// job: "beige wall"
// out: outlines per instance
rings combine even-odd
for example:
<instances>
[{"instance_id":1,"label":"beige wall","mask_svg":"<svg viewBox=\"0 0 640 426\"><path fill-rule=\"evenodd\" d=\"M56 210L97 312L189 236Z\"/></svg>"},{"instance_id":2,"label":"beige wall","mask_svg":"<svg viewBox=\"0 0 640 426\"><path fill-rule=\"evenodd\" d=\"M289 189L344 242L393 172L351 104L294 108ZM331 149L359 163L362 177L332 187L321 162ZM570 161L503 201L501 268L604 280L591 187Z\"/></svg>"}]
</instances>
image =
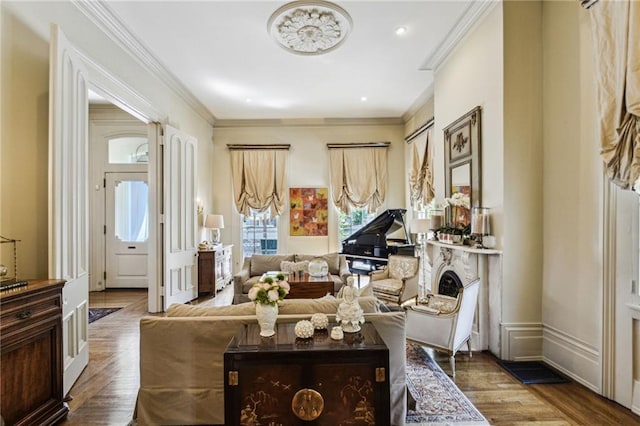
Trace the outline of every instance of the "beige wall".
<instances>
[{"instance_id":1,"label":"beige wall","mask_svg":"<svg viewBox=\"0 0 640 426\"><path fill-rule=\"evenodd\" d=\"M598 384L598 353L595 360L574 350L580 344L589 352L599 352L602 326L602 202L603 184L602 169L595 129L595 96L593 59L588 12L570 3L545 1L543 9L544 77L543 81L544 197L544 255L542 309L545 328L567 337L567 341L559 341L557 336L545 341L544 356L561 366L574 371L582 370L581 376L587 377L589 382Z\"/></svg>"},{"instance_id":2,"label":"beige wall","mask_svg":"<svg viewBox=\"0 0 640 426\"><path fill-rule=\"evenodd\" d=\"M169 123L199 139L198 185L203 195L205 204L209 204L214 189L211 184L212 126L199 115L161 81L148 73L141 65L98 28L70 2L5 2L0 3L2 25L0 36L2 49L0 53L2 75L0 79L2 110L1 114L0 203L0 235L19 239L19 275L30 278L42 278L47 276L48 200L48 147L49 23L57 22L69 40L82 52L136 92L139 97L158 111L159 116L154 118Z\"/></svg>"},{"instance_id":3,"label":"beige wall","mask_svg":"<svg viewBox=\"0 0 640 426\"><path fill-rule=\"evenodd\" d=\"M402 208L405 204L405 189L403 125L398 120L398 124L301 125L252 126L248 124L240 127L215 127L214 132L214 179L216 190L213 200L213 209L225 215L225 226L228 220L232 227L226 227L222 232L222 242L234 244L234 263L241 266L240 217L233 203L229 152L226 147L227 144L291 144L287 166L287 187L330 187L329 157L326 143L343 143L388 141L392 143L388 151L388 172L389 182L386 202L379 212L387 208ZM304 253L316 254L341 250L341 242L338 237L337 218L337 210L331 203L329 214L329 237L289 237L289 226L288 209L282 214L279 224L279 252Z\"/></svg>"}]
</instances>

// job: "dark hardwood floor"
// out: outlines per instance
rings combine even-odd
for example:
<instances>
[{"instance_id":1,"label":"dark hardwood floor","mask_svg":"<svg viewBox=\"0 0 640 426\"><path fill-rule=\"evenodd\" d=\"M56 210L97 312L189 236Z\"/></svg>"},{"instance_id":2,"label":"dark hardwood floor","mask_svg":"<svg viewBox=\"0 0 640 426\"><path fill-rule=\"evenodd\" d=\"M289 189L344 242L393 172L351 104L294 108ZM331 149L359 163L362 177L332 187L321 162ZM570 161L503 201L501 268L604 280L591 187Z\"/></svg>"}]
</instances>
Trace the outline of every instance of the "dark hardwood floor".
<instances>
[{"instance_id":1,"label":"dark hardwood floor","mask_svg":"<svg viewBox=\"0 0 640 426\"><path fill-rule=\"evenodd\" d=\"M109 290L104 292L90 294L90 307L121 307L123 308L89 325L90 363L71 390L70 412L66 420L60 423L64 425L127 425L132 418L139 381L138 323L140 318L147 314L147 290ZM640 417L616 403L601 397L578 383L543 385L523 385L500 367L495 357L487 352L473 353L472 359L463 353L456 355L456 384L492 425L542 424L547 425L640 425ZM228 286L214 298L206 297L193 302L197 304L229 305L233 296L232 286ZM450 371L447 357L433 352L431 354L445 371Z\"/></svg>"}]
</instances>

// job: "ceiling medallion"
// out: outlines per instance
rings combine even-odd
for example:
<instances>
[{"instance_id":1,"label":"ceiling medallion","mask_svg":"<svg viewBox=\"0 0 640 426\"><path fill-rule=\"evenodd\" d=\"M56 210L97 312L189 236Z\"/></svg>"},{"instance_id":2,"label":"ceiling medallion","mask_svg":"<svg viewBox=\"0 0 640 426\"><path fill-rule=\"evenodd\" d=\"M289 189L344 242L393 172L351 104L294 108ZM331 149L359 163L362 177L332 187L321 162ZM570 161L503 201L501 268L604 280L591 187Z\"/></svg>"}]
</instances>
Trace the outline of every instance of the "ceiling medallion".
<instances>
[{"instance_id":1,"label":"ceiling medallion","mask_svg":"<svg viewBox=\"0 0 640 426\"><path fill-rule=\"evenodd\" d=\"M294 1L281 7L272 14L268 23L268 31L280 46L293 53L304 55L316 55L326 53L336 48L344 42L352 27L352 20L349 14L342 8L336 4L325 1Z\"/></svg>"}]
</instances>

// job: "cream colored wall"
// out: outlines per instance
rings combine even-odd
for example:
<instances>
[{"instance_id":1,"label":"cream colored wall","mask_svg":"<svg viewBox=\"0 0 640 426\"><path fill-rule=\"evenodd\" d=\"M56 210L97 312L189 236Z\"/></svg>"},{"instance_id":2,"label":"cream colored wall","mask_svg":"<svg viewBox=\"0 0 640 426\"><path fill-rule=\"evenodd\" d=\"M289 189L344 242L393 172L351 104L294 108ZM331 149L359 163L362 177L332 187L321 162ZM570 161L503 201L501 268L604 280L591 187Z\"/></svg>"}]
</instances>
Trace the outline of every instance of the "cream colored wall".
<instances>
[{"instance_id":1,"label":"cream colored wall","mask_svg":"<svg viewBox=\"0 0 640 426\"><path fill-rule=\"evenodd\" d=\"M588 382L597 386L599 382L599 357L602 323L601 295L603 270L602 259L602 199L603 187L602 168L595 131L595 97L593 55L588 12L570 3L545 1L543 9L544 76L543 83L544 102L543 107L544 171L543 184L544 230L542 316L545 328L551 332L544 346L544 357L584 378Z\"/></svg>"},{"instance_id":2,"label":"cream colored wall","mask_svg":"<svg viewBox=\"0 0 640 426\"><path fill-rule=\"evenodd\" d=\"M344 143L390 141L392 145L388 149L388 177L389 181L386 202L379 212L387 208L403 208L405 204L405 190L403 126L399 121L398 124L372 125L301 125L224 127L214 129L214 151L215 163L213 168L216 191L213 198L214 209L225 215L225 229L221 232L222 242L234 244L234 262L237 268L242 265L240 233L241 221L233 202L231 181L230 156L226 144L291 144L287 166L287 192L289 187L330 187L330 173L327 143ZM285 210L279 222L279 253L302 253L317 254L341 250L341 242L338 237L337 218L337 209L330 202L329 217L329 237L289 237L289 209Z\"/></svg>"},{"instance_id":3,"label":"cream colored wall","mask_svg":"<svg viewBox=\"0 0 640 426\"><path fill-rule=\"evenodd\" d=\"M2 49L1 53L2 73L0 80L2 91L1 155L0 214L0 234L22 240L19 247L20 276L40 279L47 276L48 190L48 151L49 23L58 23L69 39L81 51L130 87L161 114L158 118L198 138L198 190L205 204L209 206L214 190L212 184L211 157L213 150L211 138L212 126L199 115L161 81L147 72L141 65L98 28L70 2L5 2L0 3Z\"/></svg>"}]
</instances>

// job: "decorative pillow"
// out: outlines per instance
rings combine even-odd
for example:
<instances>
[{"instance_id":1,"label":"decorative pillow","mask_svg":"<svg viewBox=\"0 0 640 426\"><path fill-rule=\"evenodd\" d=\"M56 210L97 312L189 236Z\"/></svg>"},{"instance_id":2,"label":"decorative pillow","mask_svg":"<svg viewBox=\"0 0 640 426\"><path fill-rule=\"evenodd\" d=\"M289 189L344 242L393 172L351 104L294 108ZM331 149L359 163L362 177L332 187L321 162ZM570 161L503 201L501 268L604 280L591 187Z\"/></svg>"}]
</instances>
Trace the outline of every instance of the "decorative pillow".
<instances>
[{"instance_id":1,"label":"decorative pillow","mask_svg":"<svg viewBox=\"0 0 640 426\"><path fill-rule=\"evenodd\" d=\"M444 295L438 295L428 294L427 306L432 309L436 310L440 313L450 313L456 310L458 300L456 297L452 297Z\"/></svg>"},{"instance_id":2,"label":"decorative pillow","mask_svg":"<svg viewBox=\"0 0 640 426\"><path fill-rule=\"evenodd\" d=\"M326 261L329 269L329 273L335 275L339 275L340 271L340 258L338 253L329 253L321 256L315 255L310 255L300 254L296 255L296 261L308 261L316 259Z\"/></svg>"},{"instance_id":3,"label":"decorative pillow","mask_svg":"<svg viewBox=\"0 0 640 426\"><path fill-rule=\"evenodd\" d=\"M282 261L294 261L294 254L289 255L252 255L250 263L250 276L259 276L267 272L272 271L280 271L280 265Z\"/></svg>"},{"instance_id":4,"label":"decorative pillow","mask_svg":"<svg viewBox=\"0 0 640 426\"><path fill-rule=\"evenodd\" d=\"M282 261L280 264L280 270L283 272L297 272L301 270L306 273L308 272L309 261L292 262L290 261Z\"/></svg>"}]
</instances>

